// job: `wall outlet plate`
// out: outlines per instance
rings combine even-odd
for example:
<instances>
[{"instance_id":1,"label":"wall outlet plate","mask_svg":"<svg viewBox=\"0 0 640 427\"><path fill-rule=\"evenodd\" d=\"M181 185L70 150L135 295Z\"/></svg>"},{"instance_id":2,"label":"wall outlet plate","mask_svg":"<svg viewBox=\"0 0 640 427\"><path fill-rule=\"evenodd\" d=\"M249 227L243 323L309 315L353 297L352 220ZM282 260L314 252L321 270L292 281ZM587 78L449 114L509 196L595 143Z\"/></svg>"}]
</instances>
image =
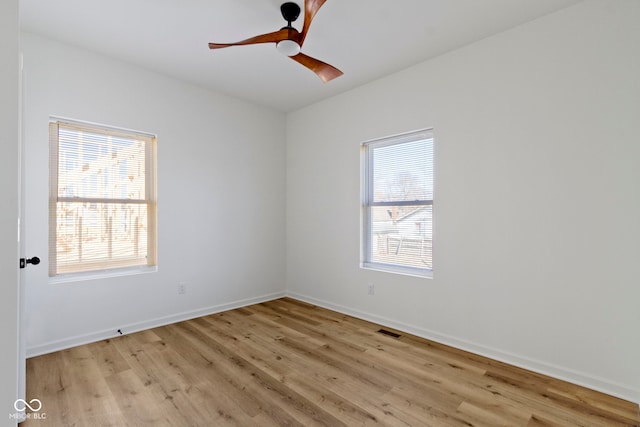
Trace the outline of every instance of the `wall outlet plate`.
<instances>
[{"instance_id":1,"label":"wall outlet plate","mask_svg":"<svg viewBox=\"0 0 640 427\"><path fill-rule=\"evenodd\" d=\"M180 295L185 295L187 292L187 284L184 282L182 282L178 284L177 289L177 293Z\"/></svg>"}]
</instances>

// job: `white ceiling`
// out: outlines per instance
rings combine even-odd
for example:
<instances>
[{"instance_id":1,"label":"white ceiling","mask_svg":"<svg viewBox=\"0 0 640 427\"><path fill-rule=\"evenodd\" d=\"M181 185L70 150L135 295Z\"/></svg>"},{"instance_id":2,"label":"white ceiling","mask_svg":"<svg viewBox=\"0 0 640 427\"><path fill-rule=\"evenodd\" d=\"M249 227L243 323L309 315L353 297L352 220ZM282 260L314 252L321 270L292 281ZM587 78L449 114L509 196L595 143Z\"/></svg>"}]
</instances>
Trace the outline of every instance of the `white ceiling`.
<instances>
[{"instance_id":1,"label":"white ceiling","mask_svg":"<svg viewBox=\"0 0 640 427\"><path fill-rule=\"evenodd\" d=\"M346 74L326 84L305 68L277 52L273 44L234 47L212 51L208 49L207 42L233 42L280 29L285 24L279 9L282 0L20 0L21 29L132 63L227 94L287 112L337 94L457 48L579 2L573 0L328 0L315 16L302 51L340 69ZM301 30L302 16L293 25Z\"/></svg>"}]
</instances>

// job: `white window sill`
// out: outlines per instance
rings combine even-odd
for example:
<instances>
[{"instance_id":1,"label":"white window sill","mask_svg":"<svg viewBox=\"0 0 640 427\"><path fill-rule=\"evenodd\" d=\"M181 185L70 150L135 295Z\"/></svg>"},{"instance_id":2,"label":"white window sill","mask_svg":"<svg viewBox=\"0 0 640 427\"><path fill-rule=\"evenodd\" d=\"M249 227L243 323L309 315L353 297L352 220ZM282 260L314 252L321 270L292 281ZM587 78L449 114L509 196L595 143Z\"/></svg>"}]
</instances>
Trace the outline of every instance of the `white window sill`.
<instances>
[{"instance_id":1,"label":"white window sill","mask_svg":"<svg viewBox=\"0 0 640 427\"><path fill-rule=\"evenodd\" d=\"M106 270L99 270L87 272L64 274L54 276L49 278L49 283L54 284L74 282L93 280L134 275L154 273L158 271L157 266L142 266L138 267L129 267Z\"/></svg>"},{"instance_id":2,"label":"white window sill","mask_svg":"<svg viewBox=\"0 0 640 427\"><path fill-rule=\"evenodd\" d=\"M371 263L361 263L361 268L365 269L409 276L423 278L433 279L433 270L421 269L418 268L404 267L394 265Z\"/></svg>"}]
</instances>

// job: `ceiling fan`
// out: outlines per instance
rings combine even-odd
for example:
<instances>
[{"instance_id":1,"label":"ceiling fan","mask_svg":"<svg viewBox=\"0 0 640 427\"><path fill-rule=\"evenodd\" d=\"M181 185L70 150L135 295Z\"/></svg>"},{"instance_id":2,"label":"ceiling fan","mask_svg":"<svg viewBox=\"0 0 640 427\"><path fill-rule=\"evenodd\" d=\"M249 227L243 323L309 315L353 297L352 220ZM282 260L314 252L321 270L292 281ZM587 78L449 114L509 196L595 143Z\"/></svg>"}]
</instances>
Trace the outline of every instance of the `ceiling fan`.
<instances>
[{"instance_id":1,"label":"ceiling fan","mask_svg":"<svg viewBox=\"0 0 640 427\"><path fill-rule=\"evenodd\" d=\"M320 8L327 0L305 0L304 22L302 32L300 32L292 26L292 22L296 21L300 14L301 10L297 3L293 2L286 2L281 5L281 11L283 18L287 21L287 25L279 30L274 32L260 35L241 41L234 43L208 43L210 49L218 49L233 46L266 43L276 43L277 50L314 72L323 82L327 82L342 75L342 71L317 59L308 56L300 52L312 20Z\"/></svg>"}]
</instances>

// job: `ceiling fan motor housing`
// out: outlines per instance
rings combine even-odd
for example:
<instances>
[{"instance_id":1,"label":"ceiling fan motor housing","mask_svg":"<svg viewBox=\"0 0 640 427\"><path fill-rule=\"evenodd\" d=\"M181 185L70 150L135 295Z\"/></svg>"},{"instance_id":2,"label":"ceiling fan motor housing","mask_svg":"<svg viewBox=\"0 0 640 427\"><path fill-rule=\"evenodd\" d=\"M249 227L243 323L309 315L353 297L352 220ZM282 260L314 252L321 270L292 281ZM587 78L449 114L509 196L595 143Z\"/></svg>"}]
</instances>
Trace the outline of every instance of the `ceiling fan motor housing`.
<instances>
[{"instance_id":1,"label":"ceiling fan motor housing","mask_svg":"<svg viewBox=\"0 0 640 427\"><path fill-rule=\"evenodd\" d=\"M286 2L281 5L281 12L284 19L288 22L288 26L291 26L291 23L297 20L299 16L301 11L300 7L297 3L293 2Z\"/></svg>"},{"instance_id":2,"label":"ceiling fan motor housing","mask_svg":"<svg viewBox=\"0 0 640 427\"><path fill-rule=\"evenodd\" d=\"M291 25L293 21L297 20L300 14L301 10L298 4L294 2L286 2L281 5L281 12L283 17L287 22L287 26L282 28L292 30L296 33L299 32ZM289 57L297 55L300 51L301 47L297 41L292 39L279 41L276 45L277 50L281 53Z\"/></svg>"}]
</instances>

